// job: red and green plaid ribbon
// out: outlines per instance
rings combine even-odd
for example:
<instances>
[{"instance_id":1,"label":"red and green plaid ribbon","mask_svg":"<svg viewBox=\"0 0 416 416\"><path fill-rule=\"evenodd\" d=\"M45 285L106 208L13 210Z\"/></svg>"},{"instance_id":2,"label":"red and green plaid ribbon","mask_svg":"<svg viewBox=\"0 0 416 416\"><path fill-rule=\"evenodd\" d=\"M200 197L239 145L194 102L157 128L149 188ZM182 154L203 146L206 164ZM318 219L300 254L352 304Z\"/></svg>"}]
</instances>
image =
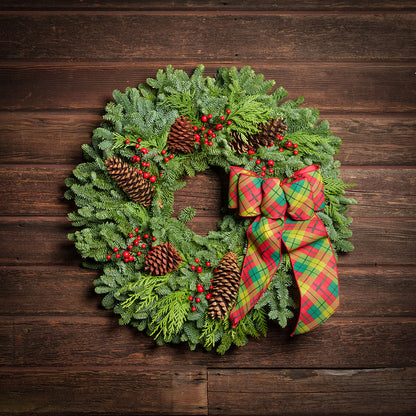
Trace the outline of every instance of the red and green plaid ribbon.
<instances>
[{"instance_id":1,"label":"red and green plaid ribbon","mask_svg":"<svg viewBox=\"0 0 416 416\"><path fill-rule=\"evenodd\" d=\"M321 173L318 165L312 165L298 171L282 182L277 178L264 179L253 172L239 167L231 167L229 189L229 207L239 209L239 216L256 218L247 230L248 245L241 276L241 280L237 300L230 313L230 318L234 328L248 311L256 304L267 288L281 261L281 242L285 244L290 257L301 298L299 318L292 335L304 333L316 327L330 317L339 305L339 292L336 259L325 226L315 212L325 208L325 198Z\"/></svg>"}]
</instances>

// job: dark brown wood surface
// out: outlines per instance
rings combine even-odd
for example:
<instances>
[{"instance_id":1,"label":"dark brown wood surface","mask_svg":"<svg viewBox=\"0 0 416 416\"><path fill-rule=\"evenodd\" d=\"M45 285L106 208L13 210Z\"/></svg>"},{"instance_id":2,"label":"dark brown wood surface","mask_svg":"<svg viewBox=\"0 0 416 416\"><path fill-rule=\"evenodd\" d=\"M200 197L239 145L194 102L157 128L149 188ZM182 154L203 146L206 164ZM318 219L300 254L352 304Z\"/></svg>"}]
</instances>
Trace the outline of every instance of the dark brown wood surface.
<instances>
[{"instance_id":1,"label":"dark brown wood surface","mask_svg":"<svg viewBox=\"0 0 416 416\"><path fill-rule=\"evenodd\" d=\"M243 0L162 1L2 0L0 7L0 292L0 414L41 415L210 415L405 415L416 414L416 167L416 5L415 1L301 0L265 1ZM219 66L249 66L288 89L289 98L305 96L305 106L320 108L322 119L329 119L332 131L344 140L338 157L344 181L357 184L347 192L359 202L351 208L354 252L339 257L341 307L329 321L311 333L291 339L288 329L271 328L268 338L252 340L243 348L234 348L224 357L198 350L192 353L185 345L156 347L150 338L132 328L119 326L116 316L100 307L100 297L94 294L92 283L98 273L81 268L81 259L65 235L73 230L65 215L73 208L63 197L65 179L82 159L81 144L89 142L113 90L134 86L170 63L189 72L200 62L206 66L206 75L213 75ZM202 234L214 229L223 203L223 177L214 171L193 178L175 197L175 212L190 204L199 210L190 226Z\"/></svg>"}]
</instances>

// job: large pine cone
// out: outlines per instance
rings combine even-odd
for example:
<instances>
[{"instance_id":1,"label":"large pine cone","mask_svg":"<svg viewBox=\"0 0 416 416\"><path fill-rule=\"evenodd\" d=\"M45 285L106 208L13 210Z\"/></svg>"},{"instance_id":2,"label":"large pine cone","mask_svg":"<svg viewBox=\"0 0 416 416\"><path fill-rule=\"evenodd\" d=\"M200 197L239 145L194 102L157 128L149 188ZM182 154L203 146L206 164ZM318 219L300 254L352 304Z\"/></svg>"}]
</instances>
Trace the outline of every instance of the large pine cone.
<instances>
[{"instance_id":1,"label":"large pine cone","mask_svg":"<svg viewBox=\"0 0 416 416\"><path fill-rule=\"evenodd\" d=\"M168 136L167 143L170 151L174 153L192 153L194 150L194 133L192 124L187 117L181 116L175 120L175 121L172 125Z\"/></svg>"},{"instance_id":2,"label":"large pine cone","mask_svg":"<svg viewBox=\"0 0 416 416\"><path fill-rule=\"evenodd\" d=\"M273 118L268 121L265 125L261 124L258 126L259 130L256 134L247 135L247 143L244 142L239 134L232 132L231 135L233 139L229 144L232 149L240 154L248 152L249 149L257 150L260 146L271 146L276 141L277 135L284 135L287 130L287 127L283 119Z\"/></svg>"},{"instance_id":3,"label":"large pine cone","mask_svg":"<svg viewBox=\"0 0 416 416\"><path fill-rule=\"evenodd\" d=\"M224 319L228 310L233 303L237 295L240 284L240 270L239 268L236 254L232 252L228 252L221 260L215 272L212 284L213 288L211 291L212 296L209 301L209 312L213 320L214 318Z\"/></svg>"},{"instance_id":4,"label":"large pine cone","mask_svg":"<svg viewBox=\"0 0 416 416\"><path fill-rule=\"evenodd\" d=\"M150 206L153 198L154 189L152 185L146 180L132 167L120 159L114 156L108 159L105 163L108 171L112 177L116 180L121 189L125 192L136 202L146 207Z\"/></svg>"},{"instance_id":5,"label":"large pine cone","mask_svg":"<svg viewBox=\"0 0 416 416\"><path fill-rule=\"evenodd\" d=\"M145 271L151 275L160 276L165 275L170 272L177 269L182 259L181 255L177 252L174 246L168 242L159 245L152 249L148 254L145 259Z\"/></svg>"}]
</instances>

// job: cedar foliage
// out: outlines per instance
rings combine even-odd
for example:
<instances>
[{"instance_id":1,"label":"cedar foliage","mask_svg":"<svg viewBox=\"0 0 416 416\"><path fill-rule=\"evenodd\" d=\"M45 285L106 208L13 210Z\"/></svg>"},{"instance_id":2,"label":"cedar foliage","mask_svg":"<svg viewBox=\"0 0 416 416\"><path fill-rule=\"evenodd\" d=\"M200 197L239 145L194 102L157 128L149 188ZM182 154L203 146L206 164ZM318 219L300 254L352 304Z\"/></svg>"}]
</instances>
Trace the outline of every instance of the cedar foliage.
<instances>
[{"instance_id":1,"label":"cedar foliage","mask_svg":"<svg viewBox=\"0 0 416 416\"><path fill-rule=\"evenodd\" d=\"M337 252L349 251L353 248L349 240L351 219L346 217L347 207L355 201L344 197L346 186L339 177L339 164L333 157L342 142L330 132L328 121L319 122L319 110L301 107L303 99L282 101L288 93L281 87L271 91L275 83L250 69L220 68L215 78L203 76L204 68L201 64L190 76L169 66L136 88L127 88L125 92L113 91L114 101L107 104L103 124L93 132L91 145L83 144L85 162L79 164L67 180L66 198L73 200L77 208L68 216L77 230L68 236L85 260L84 266L102 270L102 276L95 281L95 291L103 296L102 305L120 315L120 324L130 324L154 337L158 344L187 342L192 350L201 344L207 350L214 348L222 355L233 345L242 346L252 337L266 336L269 321L284 327L292 316L295 303L289 292L292 282L290 262L284 260L264 295L236 328L232 329L229 320L210 319L207 302L204 295L193 312L188 297L195 294L197 282L209 288L214 269L227 252L235 252L241 268L246 248L246 230L252 220L238 217L234 212L225 214L216 230L203 237L192 232L185 224L196 214L192 207L185 208L176 219L172 217L174 192L186 184L183 179L216 165L229 173L230 165L240 166L260 174L261 168L254 162L258 158L274 161L274 175L283 179L309 164L319 164L322 170L327 204L325 210L319 213L327 228L334 248ZM146 273L143 255L133 262L109 261L106 257L114 246L123 246L126 236L136 227L156 237L158 243L171 242L183 260L177 269L163 276L153 276ZM138 136L150 153L142 155L142 162L151 161L151 174L157 176L151 205L147 208L134 202L109 176L105 162L114 157L128 162L135 155ZM163 163L162 150L166 149L170 128L181 115L200 128L202 114L213 114L216 123L227 109L231 109L229 119L232 124L219 131L212 147L195 145L195 152L177 155L168 163ZM287 126L286 139L299 144L297 157L288 149L281 153L276 146L258 148L253 159L246 153L238 154L228 145L236 135L256 135L259 125L266 124L271 118L284 119ZM199 258L202 264L209 261L213 266L199 274L189 268L194 258Z\"/></svg>"}]
</instances>

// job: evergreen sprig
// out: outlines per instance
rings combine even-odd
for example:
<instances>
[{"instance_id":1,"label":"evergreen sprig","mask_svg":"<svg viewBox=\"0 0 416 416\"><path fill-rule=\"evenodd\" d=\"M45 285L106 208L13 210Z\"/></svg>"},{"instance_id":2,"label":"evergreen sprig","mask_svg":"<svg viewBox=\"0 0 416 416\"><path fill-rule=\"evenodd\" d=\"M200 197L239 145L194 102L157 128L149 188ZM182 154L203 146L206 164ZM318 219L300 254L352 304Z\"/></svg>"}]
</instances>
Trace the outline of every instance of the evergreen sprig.
<instances>
[{"instance_id":1,"label":"evergreen sprig","mask_svg":"<svg viewBox=\"0 0 416 416\"><path fill-rule=\"evenodd\" d=\"M95 282L95 291L103 296L102 305L120 315L120 324L130 324L154 337L158 344L187 342L192 350L199 345L208 350L215 348L222 355L233 345L242 346L252 337L266 336L269 320L283 327L292 316L295 302L290 295L292 276L290 261L285 257L264 295L235 329L228 320L212 320L208 313L208 301L204 296L192 311L188 298L196 293L197 282L208 288L215 268L226 252L233 251L242 265L246 248L246 230L252 221L227 211L216 228L205 236L197 235L185 225L197 214L193 207L185 207L176 218L172 217L175 191L186 185L185 178L217 166L228 173L231 165L240 166L261 174L261 167L255 163L257 159L273 161L274 175L284 179L307 165L320 164L326 196L326 209L318 214L324 223L336 252L352 251L353 245L349 242L351 218L346 217L347 206L355 201L344 196L347 186L339 177L339 163L333 159L342 141L332 134L326 121L319 122L319 110L301 107L303 99L281 101L288 95L282 86L272 91L275 83L249 68L220 68L214 78L204 76L204 67L200 64L191 75L169 66L136 88L127 88L125 92L113 91L114 102L107 103L103 124L93 132L91 145L82 145L85 162L78 165L66 182L68 189L64 196L74 201L78 209L68 215L73 225L80 228L69 236L86 262L86 267L102 269L103 273ZM164 276L152 276L145 273L143 255L132 262L115 261L106 259L114 247L122 247L128 235L135 227L155 236L158 242L169 241L184 259L178 268ZM110 157L115 156L140 168L132 159L137 153L136 144L150 152L141 154L140 163L150 162L149 174L156 176L154 199L150 209L136 204L121 190L107 172L105 162ZM225 128L218 130L211 146L196 143L194 153L177 155L166 163L161 151L166 151L170 127L179 116L187 116L197 128L202 128L201 116L205 114L212 114L211 124L223 123ZM258 148L254 155L235 153L229 144L233 139L232 132L245 136L257 132L259 123L265 123L272 117L284 118L288 129L284 139L298 144L298 154L294 155L292 149L275 146ZM195 258L213 265L198 274L189 267ZM228 125L219 118L229 110Z\"/></svg>"}]
</instances>

